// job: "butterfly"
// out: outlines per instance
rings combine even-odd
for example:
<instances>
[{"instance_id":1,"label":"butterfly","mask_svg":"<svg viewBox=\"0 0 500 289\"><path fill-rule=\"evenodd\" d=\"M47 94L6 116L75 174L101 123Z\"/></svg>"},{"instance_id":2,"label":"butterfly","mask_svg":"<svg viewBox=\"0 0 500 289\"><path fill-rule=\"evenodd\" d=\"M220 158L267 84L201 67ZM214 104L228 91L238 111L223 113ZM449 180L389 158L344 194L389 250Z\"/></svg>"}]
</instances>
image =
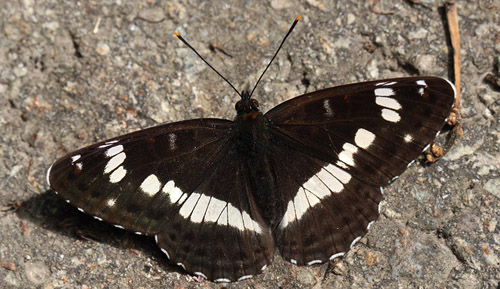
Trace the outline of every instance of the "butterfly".
<instances>
[{"instance_id":1,"label":"butterfly","mask_svg":"<svg viewBox=\"0 0 500 289\"><path fill-rule=\"evenodd\" d=\"M213 281L226 282L247 279L265 270L277 250L285 260L297 265L311 265L326 262L342 256L364 235L379 214L379 205L382 199L382 188L401 173L434 139L445 123L453 104L456 93L453 84L440 77L405 77L357 83L318 90L285 101L264 114L260 112L258 102L249 91L237 92L241 98L235 105L236 115L234 120L208 118L188 120L160 125L113 138L79 149L58 159L47 171L47 181L56 193L81 211L121 228L152 237L170 260L190 273ZM281 43L280 48L299 19L298 17Z\"/></svg>"}]
</instances>

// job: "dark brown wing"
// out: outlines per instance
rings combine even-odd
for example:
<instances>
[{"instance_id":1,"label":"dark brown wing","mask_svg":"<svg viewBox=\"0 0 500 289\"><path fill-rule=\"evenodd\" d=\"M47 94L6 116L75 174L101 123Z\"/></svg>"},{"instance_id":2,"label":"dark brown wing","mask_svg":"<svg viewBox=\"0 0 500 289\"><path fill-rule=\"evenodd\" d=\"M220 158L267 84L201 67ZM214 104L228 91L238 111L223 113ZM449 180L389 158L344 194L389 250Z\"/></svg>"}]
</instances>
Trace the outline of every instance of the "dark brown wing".
<instances>
[{"instance_id":1,"label":"dark brown wing","mask_svg":"<svg viewBox=\"0 0 500 289\"><path fill-rule=\"evenodd\" d=\"M380 188L403 172L406 168L434 138L443 126L453 104L455 93L453 85L444 79L433 77L413 77L382 80L330 88L297 97L281 104L267 113L275 145L273 156L275 169L279 177L279 186L284 188L277 193L282 197L282 218L274 233L276 244L285 258L297 264L312 264L326 261L341 255L366 232L368 225L378 217L378 204L382 199Z\"/></svg>"},{"instance_id":2,"label":"dark brown wing","mask_svg":"<svg viewBox=\"0 0 500 289\"><path fill-rule=\"evenodd\" d=\"M231 121L212 119L198 119L154 127L95 144L68 154L54 163L48 173L48 180L52 188L68 202L96 218L138 233L155 236L157 243L172 261L191 273L220 281L232 281L247 277L261 272L272 257L274 246L269 228L264 224L251 198L245 169L229 141L232 135Z\"/></svg>"}]
</instances>

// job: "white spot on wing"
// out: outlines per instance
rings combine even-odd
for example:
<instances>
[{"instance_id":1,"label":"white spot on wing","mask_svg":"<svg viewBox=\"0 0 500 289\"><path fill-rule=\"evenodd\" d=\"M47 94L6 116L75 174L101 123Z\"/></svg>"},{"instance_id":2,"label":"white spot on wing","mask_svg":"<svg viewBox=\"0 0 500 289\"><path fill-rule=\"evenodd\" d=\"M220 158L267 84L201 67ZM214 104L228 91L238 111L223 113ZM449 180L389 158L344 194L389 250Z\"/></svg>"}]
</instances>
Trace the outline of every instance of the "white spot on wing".
<instances>
[{"instance_id":1,"label":"white spot on wing","mask_svg":"<svg viewBox=\"0 0 500 289\"><path fill-rule=\"evenodd\" d=\"M367 230L370 230L371 226L373 225L374 221L370 221L372 222L369 222L367 226Z\"/></svg>"},{"instance_id":2,"label":"white spot on wing","mask_svg":"<svg viewBox=\"0 0 500 289\"><path fill-rule=\"evenodd\" d=\"M260 270L263 271L266 269L267 269L267 264L266 264L262 266Z\"/></svg>"},{"instance_id":3,"label":"white spot on wing","mask_svg":"<svg viewBox=\"0 0 500 289\"><path fill-rule=\"evenodd\" d=\"M204 217L211 199L210 197L203 194L201 194L200 198L199 198L197 203L191 214L190 220L195 223L201 223Z\"/></svg>"},{"instance_id":4,"label":"white spot on wing","mask_svg":"<svg viewBox=\"0 0 500 289\"><path fill-rule=\"evenodd\" d=\"M192 193L180 209L179 213L185 218L190 217L191 222L200 223L203 221L210 222L217 222L218 225L227 226L229 225L242 231L246 229L258 233L262 233L262 230L258 222L254 221L247 212L241 211L229 203L215 198L204 195L205 194Z\"/></svg>"},{"instance_id":5,"label":"white spot on wing","mask_svg":"<svg viewBox=\"0 0 500 289\"><path fill-rule=\"evenodd\" d=\"M325 99L323 103L323 104L325 111L326 115L330 116L333 115L333 111L330 104L330 99Z\"/></svg>"},{"instance_id":6,"label":"white spot on wing","mask_svg":"<svg viewBox=\"0 0 500 289\"><path fill-rule=\"evenodd\" d=\"M390 86L398 83L395 81L383 81L385 82L376 83L375 86Z\"/></svg>"},{"instance_id":7,"label":"white spot on wing","mask_svg":"<svg viewBox=\"0 0 500 289\"><path fill-rule=\"evenodd\" d=\"M113 207L116 203L116 199L108 199L106 203L108 207Z\"/></svg>"},{"instance_id":8,"label":"white spot on wing","mask_svg":"<svg viewBox=\"0 0 500 289\"><path fill-rule=\"evenodd\" d=\"M454 93L454 99L456 99L457 93L455 85L448 80L449 79L441 78L442 79L446 81L450 86L452 89ZM452 108L454 105L454 103L452 103Z\"/></svg>"},{"instance_id":9,"label":"white spot on wing","mask_svg":"<svg viewBox=\"0 0 500 289\"><path fill-rule=\"evenodd\" d=\"M170 150L174 150L178 147L177 146L176 142L177 138L176 134L172 133L169 133L168 136Z\"/></svg>"},{"instance_id":10,"label":"white spot on wing","mask_svg":"<svg viewBox=\"0 0 500 289\"><path fill-rule=\"evenodd\" d=\"M296 218L299 219L304 215L309 208L309 203L304 190L301 186L299 189L293 201L294 201Z\"/></svg>"},{"instance_id":11,"label":"white spot on wing","mask_svg":"<svg viewBox=\"0 0 500 289\"><path fill-rule=\"evenodd\" d=\"M168 195L171 203L176 203L181 197L183 193L176 185L175 187L175 183L173 180L169 180L164 186L162 190L164 193Z\"/></svg>"},{"instance_id":12,"label":"white spot on wing","mask_svg":"<svg viewBox=\"0 0 500 289\"><path fill-rule=\"evenodd\" d=\"M355 238L350 245L350 249L351 248L361 239L361 236L360 236L356 238Z\"/></svg>"},{"instance_id":13,"label":"white spot on wing","mask_svg":"<svg viewBox=\"0 0 500 289\"><path fill-rule=\"evenodd\" d=\"M104 170L104 174L107 174L111 172L123 163L126 158L126 156L124 152L122 152L112 157L107 163Z\"/></svg>"},{"instance_id":14,"label":"white spot on wing","mask_svg":"<svg viewBox=\"0 0 500 289\"><path fill-rule=\"evenodd\" d=\"M262 231L259 224L251 218L249 214L245 211L242 212L243 221L245 228L254 232L261 234L262 232Z\"/></svg>"},{"instance_id":15,"label":"white spot on wing","mask_svg":"<svg viewBox=\"0 0 500 289\"><path fill-rule=\"evenodd\" d=\"M391 96L395 95L395 93L394 89L390 88L377 88L374 90L374 94L377 96Z\"/></svg>"},{"instance_id":16,"label":"white spot on wing","mask_svg":"<svg viewBox=\"0 0 500 289\"><path fill-rule=\"evenodd\" d=\"M280 224L280 228L283 229L290 223L296 219L294 203L291 199L288 203L286 212L285 213L282 219Z\"/></svg>"},{"instance_id":17,"label":"white spot on wing","mask_svg":"<svg viewBox=\"0 0 500 289\"><path fill-rule=\"evenodd\" d=\"M204 220L208 222L217 222L222 212L226 206L228 202L222 201L212 197L209 204L205 215Z\"/></svg>"},{"instance_id":18,"label":"white spot on wing","mask_svg":"<svg viewBox=\"0 0 500 289\"><path fill-rule=\"evenodd\" d=\"M348 169L349 167L344 163L340 161L337 161L335 165L344 169Z\"/></svg>"},{"instance_id":19,"label":"white spot on wing","mask_svg":"<svg viewBox=\"0 0 500 289\"><path fill-rule=\"evenodd\" d=\"M79 154L77 155L75 155L71 157L71 160L72 164L81 158L81 155Z\"/></svg>"},{"instance_id":20,"label":"white spot on wing","mask_svg":"<svg viewBox=\"0 0 500 289\"><path fill-rule=\"evenodd\" d=\"M238 277L238 281L241 281L252 278L254 276L252 275L245 275L243 276L239 278Z\"/></svg>"},{"instance_id":21,"label":"white spot on wing","mask_svg":"<svg viewBox=\"0 0 500 289\"><path fill-rule=\"evenodd\" d=\"M351 180L352 176L347 172L341 169L334 165L330 164L324 168L324 169L331 173L334 177L344 184L346 184Z\"/></svg>"},{"instance_id":22,"label":"white spot on wing","mask_svg":"<svg viewBox=\"0 0 500 289\"><path fill-rule=\"evenodd\" d=\"M181 197L178 202L178 204L183 204L186 199L188 196L186 193L183 193Z\"/></svg>"},{"instance_id":23,"label":"white spot on wing","mask_svg":"<svg viewBox=\"0 0 500 289\"><path fill-rule=\"evenodd\" d=\"M290 259L290 262L293 264L297 265L297 261L294 259Z\"/></svg>"},{"instance_id":24,"label":"white spot on wing","mask_svg":"<svg viewBox=\"0 0 500 289\"><path fill-rule=\"evenodd\" d=\"M179 262L179 263L176 264L181 267L185 270L187 269L185 268L184 264Z\"/></svg>"},{"instance_id":25,"label":"white spot on wing","mask_svg":"<svg viewBox=\"0 0 500 289\"><path fill-rule=\"evenodd\" d=\"M198 200L201 196L200 194L196 193L192 193L182 205L182 206L179 211L179 214L184 217L187 218L190 216Z\"/></svg>"},{"instance_id":26,"label":"white spot on wing","mask_svg":"<svg viewBox=\"0 0 500 289\"><path fill-rule=\"evenodd\" d=\"M160 248L162 252L166 255L169 260L170 258L170 257L168 253L164 248Z\"/></svg>"},{"instance_id":27,"label":"white spot on wing","mask_svg":"<svg viewBox=\"0 0 500 289\"><path fill-rule=\"evenodd\" d=\"M307 263L308 266L316 264L320 264L323 262L320 260L313 260Z\"/></svg>"},{"instance_id":28,"label":"white spot on wing","mask_svg":"<svg viewBox=\"0 0 500 289\"><path fill-rule=\"evenodd\" d=\"M223 210L218 220L217 219L217 224L222 225L228 226L228 219L227 221L228 215L227 217L228 213L227 205Z\"/></svg>"},{"instance_id":29,"label":"white spot on wing","mask_svg":"<svg viewBox=\"0 0 500 289\"><path fill-rule=\"evenodd\" d=\"M102 145L98 146L98 148L105 148L111 146L113 144L118 142L118 141L116 138L115 140L111 140L106 142Z\"/></svg>"},{"instance_id":30,"label":"white spot on wing","mask_svg":"<svg viewBox=\"0 0 500 289\"><path fill-rule=\"evenodd\" d=\"M323 170L316 175L313 175L308 181L303 184L303 187L307 190L311 192L315 195L320 198L324 198L326 196L330 195L330 191L321 180L321 176L317 176L322 173Z\"/></svg>"},{"instance_id":31,"label":"white spot on wing","mask_svg":"<svg viewBox=\"0 0 500 289\"><path fill-rule=\"evenodd\" d=\"M413 139L411 135L410 134L406 134L404 138L404 141L407 143L411 142Z\"/></svg>"},{"instance_id":32,"label":"white spot on wing","mask_svg":"<svg viewBox=\"0 0 500 289\"><path fill-rule=\"evenodd\" d=\"M339 253L334 254L328 259L333 260L334 260L334 259L342 256L345 255L345 252L341 252Z\"/></svg>"},{"instance_id":33,"label":"white spot on wing","mask_svg":"<svg viewBox=\"0 0 500 289\"><path fill-rule=\"evenodd\" d=\"M342 191L344 187L341 182L324 168L323 167L316 175L328 188L329 191L328 194L331 192L338 193Z\"/></svg>"},{"instance_id":34,"label":"white spot on wing","mask_svg":"<svg viewBox=\"0 0 500 289\"><path fill-rule=\"evenodd\" d=\"M241 212L237 208L232 205L228 203L228 207L227 205L228 211L228 223L229 225L238 229L242 231L244 230L244 226Z\"/></svg>"},{"instance_id":35,"label":"white spot on wing","mask_svg":"<svg viewBox=\"0 0 500 289\"><path fill-rule=\"evenodd\" d=\"M357 130L355 137L355 141L356 145L360 147L365 149L369 147L373 142L375 138L375 134L365 129L361 128Z\"/></svg>"},{"instance_id":36,"label":"white spot on wing","mask_svg":"<svg viewBox=\"0 0 500 289\"><path fill-rule=\"evenodd\" d=\"M388 97L382 97L378 96L380 97L376 97L375 101L377 105L388 108L394 110L399 110L403 107L401 105L396 99Z\"/></svg>"},{"instance_id":37,"label":"white spot on wing","mask_svg":"<svg viewBox=\"0 0 500 289\"><path fill-rule=\"evenodd\" d=\"M161 186L161 184L159 180L156 175L152 174L151 174L141 183L140 188L145 194L151 197L155 195L160 190Z\"/></svg>"},{"instance_id":38,"label":"white spot on wing","mask_svg":"<svg viewBox=\"0 0 500 289\"><path fill-rule=\"evenodd\" d=\"M215 279L214 282L223 283L229 283L230 281L230 279L224 278L217 278L219 279Z\"/></svg>"},{"instance_id":39,"label":"white spot on wing","mask_svg":"<svg viewBox=\"0 0 500 289\"><path fill-rule=\"evenodd\" d=\"M201 272L195 272L192 274L203 277L205 279L207 279L206 275Z\"/></svg>"},{"instance_id":40,"label":"white spot on wing","mask_svg":"<svg viewBox=\"0 0 500 289\"><path fill-rule=\"evenodd\" d=\"M401 118L399 114L395 111L390 109L382 109L382 116L386 121L395 122L395 123L399 122Z\"/></svg>"},{"instance_id":41,"label":"white spot on wing","mask_svg":"<svg viewBox=\"0 0 500 289\"><path fill-rule=\"evenodd\" d=\"M111 183L117 183L121 181L125 176L127 171L122 167L124 166L120 166L110 174L109 178Z\"/></svg>"},{"instance_id":42,"label":"white spot on wing","mask_svg":"<svg viewBox=\"0 0 500 289\"><path fill-rule=\"evenodd\" d=\"M117 145L112 147L107 150L106 149L105 156L107 157L111 157L123 151L123 146L121 145Z\"/></svg>"},{"instance_id":43,"label":"white spot on wing","mask_svg":"<svg viewBox=\"0 0 500 289\"><path fill-rule=\"evenodd\" d=\"M418 85L427 87L427 85L425 81L426 80L417 80L416 83Z\"/></svg>"},{"instance_id":44,"label":"white spot on wing","mask_svg":"<svg viewBox=\"0 0 500 289\"><path fill-rule=\"evenodd\" d=\"M83 164L80 162L79 162L74 165L78 168L77 169L81 171L83 167Z\"/></svg>"},{"instance_id":45,"label":"white spot on wing","mask_svg":"<svg viewBox=\"0 0 500 289\"><path fill-rule=\"evenodd\" d=\"M51 186L50 181L50 175L52 167L52 164L48 169L46 175L46 181L49 186Z\"/></svg>"},{"instance_id":46,"label":"white spot on wing","mask_svg":"<svg viewBox=\"0 0 500 289\"><path fill-rule=\"evenodd\" d=\"M118 141L119 140L116 139L108 141L103 144L97 147L101 149L102 148L106 148L118 142Z\"/></svg>"},{"instance_id":47,"label":"white spot on wing","mask_svg":"<svg viewBox=\"0 0 500 289\"><path fill-rule=\"evenodd\" d=\"M348 165L353 166L354 166L354 163L353 154L357 152L358 148L355 146L351 144L346 142L343 146L343 150L338 156L340 161L341 161Z\"/></svg>"}]
</instances>

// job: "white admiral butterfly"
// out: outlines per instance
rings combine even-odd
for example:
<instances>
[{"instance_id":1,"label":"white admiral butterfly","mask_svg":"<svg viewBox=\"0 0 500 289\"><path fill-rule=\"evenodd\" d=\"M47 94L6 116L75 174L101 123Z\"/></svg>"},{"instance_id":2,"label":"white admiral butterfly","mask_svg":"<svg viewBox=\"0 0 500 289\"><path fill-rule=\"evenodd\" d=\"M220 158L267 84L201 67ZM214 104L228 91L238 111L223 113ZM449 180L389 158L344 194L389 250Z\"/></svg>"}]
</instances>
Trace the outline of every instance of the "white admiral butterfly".
<instances>
[{"instance_id":1,"label":"white admiral butterfly","mask_svg":"<svg viewBox=\"0 0 500 289\"><path fill-rule=\"evenodd\" d=\"M407 77L358 83L325 89L299 96L280 104L265 114L259 113L258 104L248 91L243 91L236 107L237 115L234 121L219 119L195 119L161 125L114 138L72 152L56 161L47 172L47 181L60 196L83 212L122 228L154 237L159 247L172 261L191 273L211 280L225 282L246 279L265 270L277 248L284 258L297 265L309 265L326 262L342 255L363 236L379 214L378 206L382 198L381 188L401 173L433 140L444 124L454 101L455 87L445 79L434 77ZM297 22L297 18L282 42L281 46Z\"/></svg>"}]
</instances>

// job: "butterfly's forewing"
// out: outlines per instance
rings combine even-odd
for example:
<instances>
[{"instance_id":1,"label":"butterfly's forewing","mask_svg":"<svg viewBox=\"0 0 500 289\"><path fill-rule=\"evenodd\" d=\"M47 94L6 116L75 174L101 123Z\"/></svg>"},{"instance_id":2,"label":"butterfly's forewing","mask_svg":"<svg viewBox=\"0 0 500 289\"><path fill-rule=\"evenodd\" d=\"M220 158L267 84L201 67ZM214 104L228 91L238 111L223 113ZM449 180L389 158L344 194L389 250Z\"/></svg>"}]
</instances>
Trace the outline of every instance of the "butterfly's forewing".
<instances>
[{"instance_id":1,"label":"butterfly's forewing","mask_svg":"<svg viewBox=\"0 0 500 289\"><path fill-rule=\"evenodd\" d=\"M238 157L231 153L231 121L216 119L199 119L163 125L139 131L80 149L59 159L48 172L48 180L52 188L67 201L81 210L98 218L135 232L155 236L160 247L173 261L188 271L211 279L234 280L259 273L271 258L274 247L269 229L262 225L262 220L251 199L245 176L245 169Z\"/></svg>"},{"instance_id":2,"label":"butterfly's forewing","mask_svg":"<svg viewBox=\"0 0 500 289\"><path fill-rule=\"evenodd\" d=\"M300 186L282 193L282 203L287 205L282 221L274 232L276 243L285 258L299 264L312 264L338 256L347 250L353 241L365 233L367 225L378 216L377 207L382 198L379 187L385 185L405 169L435 137L436 133L441 129L451 109L455 94L453 85L444 79L433 77L411 77L368 82L331 88L300 96L283 103L268 112L265 116L270 119L274 141L280 144L286 144L292 152L285 153L299 169L283 165L276 161L288 175L283 175L283 184L290 180L297 180ZM337 236L344 236L343 241Z\"/></svg>"}]
</instances>

